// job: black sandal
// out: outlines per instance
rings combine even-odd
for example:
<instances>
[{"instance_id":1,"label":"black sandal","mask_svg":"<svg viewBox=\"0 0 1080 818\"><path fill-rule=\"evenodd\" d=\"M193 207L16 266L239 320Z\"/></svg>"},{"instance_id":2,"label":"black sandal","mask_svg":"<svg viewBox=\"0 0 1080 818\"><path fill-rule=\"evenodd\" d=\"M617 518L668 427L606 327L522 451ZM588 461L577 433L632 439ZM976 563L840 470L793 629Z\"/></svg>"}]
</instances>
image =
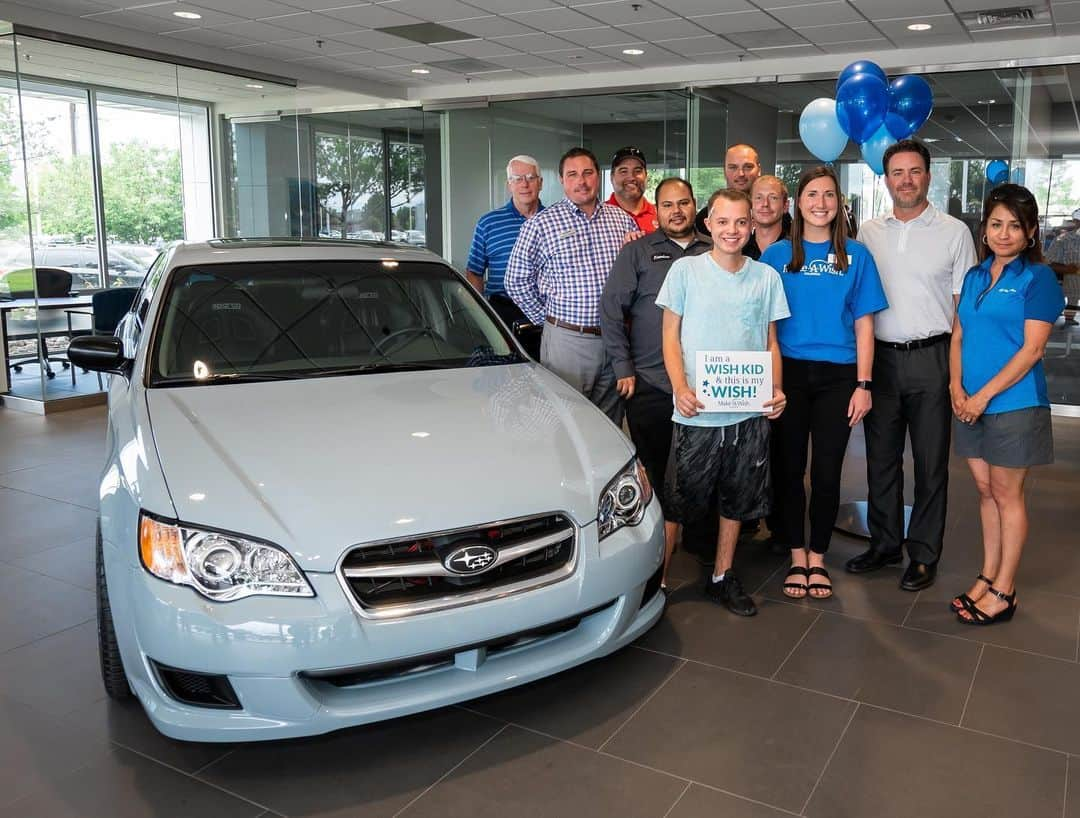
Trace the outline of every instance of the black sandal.
<instances>
[{"instance_id":1,"label":"black sandal","mask_svg":"<svg viewBox=\"0 0 1080 818\"><path fill-rule=\"evenodd\" d=\"M824 567L816 566L808 569L808 576L822 576L827 579L830 579L830 584L818 583L810 583L807 587L807 597L818 600L830 599L833 595L833 589L830 576L827 570ZM811 592L815 590L825 590L829 592L825 594L815 595Z\"/></svg>"},{"instance_id":2,"label":"black sandal","mask_svg":"<svg viewBox=\"0 0 1080 818\"><path fill-rule=\"evenodd\" d=\"M952 612L957 614L963 609L969 610L976 602L966 592L959 594L950 601L949 607ZM987 577L981 573L976 576L976 581L983 581L988 587L992 586L994 580Z\"/></svg>"},{"instance_id":3,"label":"black sandal","mask_svg":"<svg viewBox=\"0 0 1080 818\"><path fill-rule=\"evenodd\" d=\"M975 603L965 608L969 614L970 618L964 617L958 611L957 616L962 624L981 626L986 626L1011 620L1017 607L1015 599L1017 594L1015 590L1010 596L990 586L987 592L996 596L1007 603L1007 607L998 613L991 615L978 608Z\"/></svg>"},{"instance_id":4,"label":"black sandal","mask_svg":"<svg viewBox=\"0 0 1080 818\"><path fill-rule=\"evenodd\" d=\"M784 582L782 586L782 590L785 596L795 599L802 599L806 597L808 593L808 583ZM787 573L785 579L792 576L808 577L809 572L806 567L792 565ZM798 589L802 593L792 593L787 589Z\"/></svg>"}]
</instances>

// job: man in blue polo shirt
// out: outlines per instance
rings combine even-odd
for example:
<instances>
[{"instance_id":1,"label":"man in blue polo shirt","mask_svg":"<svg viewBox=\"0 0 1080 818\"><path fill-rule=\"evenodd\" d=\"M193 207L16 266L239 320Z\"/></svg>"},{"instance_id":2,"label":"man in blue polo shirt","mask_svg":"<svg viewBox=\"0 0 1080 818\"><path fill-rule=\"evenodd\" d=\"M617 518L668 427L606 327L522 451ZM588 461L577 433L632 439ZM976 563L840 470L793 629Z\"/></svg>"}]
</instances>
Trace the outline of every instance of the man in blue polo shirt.
<instances>
[{"instance_id":1,"label":"man in blue polo shirt","mask_svg":"<svg viewBox=\"0 0 1080 818\"><path fill-rule=\"evenodd\" d=\"M486 297L499 316L511 327L518 321L529 321L506 293L504 282L505 273L510 254L521 228L525 221L544 209L539 197L542 186L542 180L537 160L528 155L519 155L512 158L507 164L507 185L511 198L505 205L482 216L476 227L466 267L466 275L472 285Z\"/></svg>"}]
</instances>

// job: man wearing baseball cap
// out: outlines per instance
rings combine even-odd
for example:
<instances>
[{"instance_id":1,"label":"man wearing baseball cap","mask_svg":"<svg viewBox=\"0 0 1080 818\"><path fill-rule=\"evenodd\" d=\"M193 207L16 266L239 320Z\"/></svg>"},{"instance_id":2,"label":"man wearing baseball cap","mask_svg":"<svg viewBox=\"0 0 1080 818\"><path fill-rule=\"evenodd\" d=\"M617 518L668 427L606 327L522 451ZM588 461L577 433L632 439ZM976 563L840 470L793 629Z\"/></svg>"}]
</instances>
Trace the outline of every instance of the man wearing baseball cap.
<instances>
[{"instance_id":1,"label":"man wearing baseball cap","mask_svg":"<svg viewBox=\"0 0 1080 818\"><path fill-rule=\"evenodd\" d=\"M656 207L644 198L647 173L645 156L641 150L633 146L626 146L616 151L612 158L611 169L611 180L614 191L606 203L619 207L631 216L642 233L650 233L658 228Z\"/></svg>"}]
</instances>

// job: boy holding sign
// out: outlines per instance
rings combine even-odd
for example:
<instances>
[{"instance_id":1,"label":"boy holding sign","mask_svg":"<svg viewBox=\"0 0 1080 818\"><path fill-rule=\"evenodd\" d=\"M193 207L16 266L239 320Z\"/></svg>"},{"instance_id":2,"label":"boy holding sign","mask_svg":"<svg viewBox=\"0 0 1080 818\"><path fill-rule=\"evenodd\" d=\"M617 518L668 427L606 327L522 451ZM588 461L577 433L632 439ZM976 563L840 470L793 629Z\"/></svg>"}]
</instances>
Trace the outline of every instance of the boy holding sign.
<instances>
[{"instance_id":1,"label":"boy holding sign","mask_svg":"<svg viewBox=\"0 0 1080 818\"><path fill-rule=\"evenodd\" d=\"M677 260L672 266L655 301L663 310L663 351L665 367L673 385L675 409L675 483L672 495L672 518L685 523L718 502L720 522L714 572L704 588L707 596L740 616L753 616L757 608L731 570L741 520L765 517L770 508L769 419L779 417L786 403L781 386L781 361L774 322L790 316L780 277L773 269L741 254L751 232L751 202L745 193L729 188L715 192L709 201L706 222L715 244L709 253Z\"/></svg>"}]
</instances>

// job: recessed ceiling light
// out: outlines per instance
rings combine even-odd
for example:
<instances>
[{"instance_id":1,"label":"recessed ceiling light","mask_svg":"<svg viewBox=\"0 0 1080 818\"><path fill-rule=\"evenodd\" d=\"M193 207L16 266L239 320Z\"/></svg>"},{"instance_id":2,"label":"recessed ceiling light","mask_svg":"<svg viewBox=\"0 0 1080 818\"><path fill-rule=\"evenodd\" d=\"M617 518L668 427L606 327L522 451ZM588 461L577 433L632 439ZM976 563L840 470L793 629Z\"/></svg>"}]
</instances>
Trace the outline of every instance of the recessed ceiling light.
<instances>
[{"instance_id":1,"label":"recessed ceiling light","mask_svg":"<svg viewBox=\"0 0 1080 818\"><path fill-rule=\"evenodd\" d=\"M988 98L990 99L981 99L977 100L977 104L992 104L996 103L996 99Z\"/></svg>"},{"instance_id":2,"label":"recessed ceiling light","mask_svg":"<svg viewBox=\"0 0 1080 818\"><path fill-rule=\"evenodd\" d=\"M927 23L914 23L907 26L908 30L919 32L928 30L932 28L932 25Z\"/></svg>"},{"instance_id":3,"label":"recessed ceiling light","mask_svg":"<svg viewBox=\"0 0 1080 818\"><path fill-rule=\"evenodd\" d=\"M193 20L201 19L202 15L198 13L189 11L176 11L172 14L179 18Z\"/></svg>"},{"instance_id":4,"label":"recessed ceiling light","mask_svg":"<svg viewBox=\"0 0 1080 818\"><path fill-rule=\"evenodd\" d=\"M265 87L261 84L253 83L247 83L244 87L251 89L262 89Z\"/></svg>"},{"instance_id":5,"label":"recessed ceiling light","mask_svg":"<svg viewBox=\"0 0 1080 818\"><path fill-rule=\"evenodd\" d=\"M430 70L423 68L415 68L410 71L415 74L424 75L430 74Z\"/></svg>"},{"instance_id":6,"label":"recessed ceiling light","mask_svg":"<svg viewBox=\"0 0 1080 818\"><path fill-rule=\"evenodd\" d=\"M622 49L623 54L631 56L639 56L644 54L643 49L633 48Z\"/></svg>"}]
</instances>

